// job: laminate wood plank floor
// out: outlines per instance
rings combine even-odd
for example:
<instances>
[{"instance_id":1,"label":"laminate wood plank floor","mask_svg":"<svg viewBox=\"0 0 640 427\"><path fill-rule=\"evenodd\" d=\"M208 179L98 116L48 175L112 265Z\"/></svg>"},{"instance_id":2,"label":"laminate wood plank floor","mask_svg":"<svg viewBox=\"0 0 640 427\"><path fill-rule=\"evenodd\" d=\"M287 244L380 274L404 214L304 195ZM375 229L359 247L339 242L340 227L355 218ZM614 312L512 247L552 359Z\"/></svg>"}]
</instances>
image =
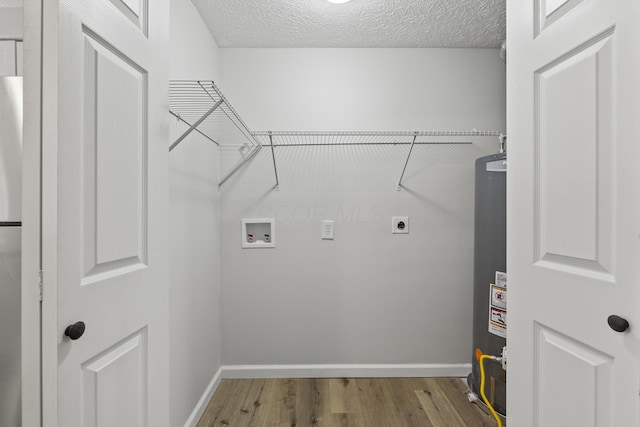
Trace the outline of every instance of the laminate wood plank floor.
<instances>
[{"instance_id":1,"label":"laminate wood plank floor","mask_svg":"<svg viewBox=\"0 0 640 427\"><path fill-rule=\"evenodd\" d=\"M196 427L212 427L216 426L247 427L336 427L341 426L364 427L496 427L496 421L476 404L470 403L467 398L467 386L462 378L360 378L354 379L336 378L332 379L244 379L222 380Z\"/></svg>"}]
</instances>

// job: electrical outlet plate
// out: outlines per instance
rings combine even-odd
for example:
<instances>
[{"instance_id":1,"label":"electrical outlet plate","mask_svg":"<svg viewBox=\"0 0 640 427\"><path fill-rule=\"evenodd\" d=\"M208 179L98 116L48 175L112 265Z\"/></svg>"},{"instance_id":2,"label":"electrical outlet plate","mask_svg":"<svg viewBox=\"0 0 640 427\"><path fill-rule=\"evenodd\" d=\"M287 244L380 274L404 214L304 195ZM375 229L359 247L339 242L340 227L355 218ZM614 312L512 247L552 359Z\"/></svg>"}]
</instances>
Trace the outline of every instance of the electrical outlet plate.
<instances>
[{"instance_id":1,"label":"electrical outlet plate","mask_svg":"<svg viewBox=\"0 0 640 427\"><path fill-rule=\"evenodd\" d=\"M392 234L409 234L409 216L393 216L392 219Z\"/></svg>"},{"instance_id":2,"label":"electrical outlet plate","mask_svg":"<svg viewBox=\"0 0 640 427\"><path fill-rule=\"evenodd\" d=\"M323 220L322 223L321 238L324 240L333 240L334 238L334 221L332 220Z\"/></svg>"}]
</instances>

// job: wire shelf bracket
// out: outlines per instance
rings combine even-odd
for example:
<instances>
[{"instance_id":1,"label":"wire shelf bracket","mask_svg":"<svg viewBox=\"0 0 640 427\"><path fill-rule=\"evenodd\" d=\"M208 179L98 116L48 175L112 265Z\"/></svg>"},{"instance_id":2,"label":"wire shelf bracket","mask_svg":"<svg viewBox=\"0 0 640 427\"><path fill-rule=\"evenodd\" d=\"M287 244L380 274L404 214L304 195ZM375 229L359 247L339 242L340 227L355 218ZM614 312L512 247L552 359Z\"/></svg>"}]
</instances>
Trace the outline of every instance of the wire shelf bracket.
<instances>
[{"instance_id":1,"label":"wire shelf bracket","mask_svg":"<svg viewBox=\"0 0 640 427\"><path fill-rule=\"evenodd\" d=\"M400 191L403 178L407 168L411 154L412 154L415 143L419 132L415 132L407 157L398 184L397 190Z\"/></svg>"},{"instance_id":2,"label":"wire shelf bracket","mask_svg":"<svg viewBox=\"0 0 640 427\"><path fill-rule=\"evenodd\" d=\"M252 133L213 81L209 80L171 80L169 87L169 113L189 127L169 147L170 153L177 147L194 131L198 133L221 148L238 147L249 147L248 152L244 153L236 165L218 184L219 188L261 150L262 146L255 138Z\"/></svg>"},{"instance_id":3,"label":"wire shelf bracket","mask_svg":"<svg viewBox=\"0 0 640 427\"><path fill-rule=\"evenodd\" d=\"M273 140L272 132L269 132L269 137L271 149L273 164L276 183L275 190L278 191L279 189L279 182L276 162L275 155Z\"/></svg>"},{"instance_id":4,"label":"wire shelf bracket","mask_svg":"<svg viewBox=\"0 0 640 427\"><path fill-rule=\"evenodd\" d=\"M181 142L206 119L222 104L223 100L222 99L218 101L199 119L172 144L169 148L170 152ZM182 117L178 115L179 119Z\"/></svg>"},{"instance_id":5,"label":"wire shelf bracket","mask_svg":"<svg viewBox=\"0 0 640 427\"><path fill-rule=\"evenodd\" d=\"M257 145L254 149L245 156L226 176L222 178L218 185L219 190L225 182L229 179L248 162L260 152L263 147L261 145Z\"/></svg>"}]
</instances>

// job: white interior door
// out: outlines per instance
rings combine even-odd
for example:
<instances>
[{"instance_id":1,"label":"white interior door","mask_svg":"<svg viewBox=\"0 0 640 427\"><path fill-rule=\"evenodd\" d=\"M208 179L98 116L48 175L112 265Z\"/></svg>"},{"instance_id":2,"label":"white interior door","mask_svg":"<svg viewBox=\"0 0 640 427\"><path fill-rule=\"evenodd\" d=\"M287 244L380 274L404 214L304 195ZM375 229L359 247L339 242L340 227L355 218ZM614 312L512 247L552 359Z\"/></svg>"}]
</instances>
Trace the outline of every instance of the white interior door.
<instances>
[{"instance_id":1,"label":"white interior door","mask_svg":"<svg viewBox=\"0 0 640 427\"><path fill-rule=\"evenodd\" d=\"M48 307L57 295L57 391L57 425L61 427L126 426L168 426L168 269L167 265L168 137L167 114L169 9L167 0L61 0L57 9L57 81L55 89L45 88L45 96L56 96L57 103L44 102L47 116L57 113L57 150L55 158L46 157L49 146L45 134L44 179L44 304ZM66 327L80 321L87 325L84 334L76 341L65 336ZM45 371L45 405L50 381ZM45 407L45 425L53 425L53 420L48 419ZM45 308L44 323L51 319Z\"/></svg>"},{"instance_id":2,"label":"white interior door","mask_svg":"<svg viewBox=\"0 0 640 427\"><path fill-rule=\"evenodd\" d=\"M520 427L587 426L640 426L639 384L640 336L640 175L640 3L632 0L537 0L530 2L508 1L508 127L509 139L508 216L509 334L508 409L509 424ZM628 320L630 326L625 332L615 332L607 323L612 314Z\"/></svg>"}]
</instances>

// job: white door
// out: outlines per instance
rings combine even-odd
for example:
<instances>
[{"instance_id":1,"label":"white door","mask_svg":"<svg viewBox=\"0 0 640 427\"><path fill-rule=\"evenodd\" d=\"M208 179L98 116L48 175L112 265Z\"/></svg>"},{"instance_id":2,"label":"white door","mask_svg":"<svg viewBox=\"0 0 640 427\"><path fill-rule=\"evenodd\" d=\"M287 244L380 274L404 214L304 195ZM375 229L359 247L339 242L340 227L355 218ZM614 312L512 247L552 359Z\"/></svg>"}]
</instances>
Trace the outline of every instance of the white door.
<instances>
[{"instance_id":1,"label":"white door","mask_svg":"<svg viewBox=\"0 0 640 427\"><path fill-rule=\"evenodd\" d=\"M168 141L168 58L169 4L167 0L61 0L53 13L57 17L50 27L46 25L51 16L45 11L45 57L52 54L46 47L56 46L57 53L48 64L57 63L57 83L44 88L45 123L57 127L57 140L50 139L45 125L43 169L43 238L45 366L44 383L45 425L56 425L47 408L55 394L58 427L125 426L168 426L168 269L167 265ZM57 388L51 392L47 367L50 362L48 322L54 315L46 310L53 305L57 308L56 338ZM65 336L66 327L81 321L87 326L84 335L73 341ZM56 114L55 126L46 121ZM57 46L46 37L57 37Z\"/></svg>"},{"instance_id":2,"label":"white door","mask_svg":"<svg viewBox=\"0 0 640 427\"><path fill-rule=\"evenodd\" d=\"M640 61L640 2L633 0L509 0L507 7L508 65L507 100L509 145L508 215L509 330L508 335L508 425L523 427L585 426L620 427L640 426L639 384L640 344ZM607 323L611 314L627 320L631 327L616 333Z\"/></svg>"}]
</instances>

